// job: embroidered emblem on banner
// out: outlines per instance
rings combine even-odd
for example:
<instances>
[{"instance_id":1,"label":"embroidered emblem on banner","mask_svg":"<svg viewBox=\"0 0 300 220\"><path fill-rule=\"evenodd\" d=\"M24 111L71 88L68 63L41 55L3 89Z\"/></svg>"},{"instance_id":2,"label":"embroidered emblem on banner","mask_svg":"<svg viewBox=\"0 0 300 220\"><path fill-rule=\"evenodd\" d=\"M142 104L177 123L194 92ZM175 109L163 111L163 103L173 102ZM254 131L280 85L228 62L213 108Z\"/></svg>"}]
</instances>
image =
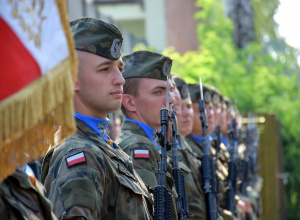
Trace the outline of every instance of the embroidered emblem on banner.
<instances>
[{"instance_id":1,"label":"embroidered emblem on banner","mask_svg":"<svg viewBox=\"0 0 300 220\"><path fill-rule=\"evenodd\" d=\"M66 158L67 166L70 167L81 163L86 162L86 160L84 152L79 152L81 153L78 153L69 157Z\"/></svg>"},{"instance_id":2,"label":"embroidered emblem on banner","mask_svg":"<svg viewBox=\"0 0 300 220\"><path fill-rule=\"evenodd\" d=\"M149 150L143 150L139 149L141 150L134 150L134 158L149 158L150 157L149 154Z\"/></svg>"}]
</instances>

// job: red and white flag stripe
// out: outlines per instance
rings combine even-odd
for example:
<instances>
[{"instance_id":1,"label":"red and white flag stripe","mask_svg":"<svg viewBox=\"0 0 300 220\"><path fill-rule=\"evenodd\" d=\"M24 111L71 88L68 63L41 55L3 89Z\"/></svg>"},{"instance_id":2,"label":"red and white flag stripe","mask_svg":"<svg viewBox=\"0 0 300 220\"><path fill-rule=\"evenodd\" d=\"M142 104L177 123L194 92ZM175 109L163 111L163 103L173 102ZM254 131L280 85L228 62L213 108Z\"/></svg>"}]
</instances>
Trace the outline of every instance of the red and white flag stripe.
<instances>
[{"instance_id":1,"label":"red and white flag stripe","mask_svg":"<svg viewBox=\"0 0 300 220\"><path fill-rule=\"evenodd\" d=\"M66 159L68 167L81 163L85 162L86 160L84 152L80 152L82 153L79 153L69 157Z\"/></svg>"},{"instance_id":2,"label":"red and white flag stripe","mask_svg":"<svg viewBox=\"0 0 300 220\"><path fill-rule=\"evenodd\" d=\"M65 59L69 56L68 43L61 23L59 14L55 0L37 1L33 5L32 0L19 1L15 0L10 1L4 0L0 0L0 50L1 75L0 86L0 100L5 98L20 90L33 81L42 75L47 73Z\"/></svg>"},{"instance_id":3,"label":"red and white flag stripe","mask_svg":"<svg viewBox=\"0 0 300 220\"><path fill-rule=\"evenodd\" d=\"M134 158L149 158L149 150L134 150Z\"/></svg>"}]
</instances>

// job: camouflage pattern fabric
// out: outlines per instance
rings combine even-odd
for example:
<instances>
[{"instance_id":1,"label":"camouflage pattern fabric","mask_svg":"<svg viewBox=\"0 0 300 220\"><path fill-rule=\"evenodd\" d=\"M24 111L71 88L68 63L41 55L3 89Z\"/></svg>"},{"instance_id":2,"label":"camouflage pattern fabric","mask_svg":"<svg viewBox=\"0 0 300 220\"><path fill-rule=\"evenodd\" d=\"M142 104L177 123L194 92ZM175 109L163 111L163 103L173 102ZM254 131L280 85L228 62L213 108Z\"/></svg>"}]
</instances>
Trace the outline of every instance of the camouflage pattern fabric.
<instances>
[{"instance_id":1,"label":"camouflage pattern fabric","mask_svg":"<svg viewBox=\"0 0 300 220\"><path fill-rule=\"evenodd\" d=\"M136 171L140 176L148 188L152 189L159 183L157 182L158 176L158 164L161 160L161 154L157 148L147 136L146 134L140 126L133 122L124 120L121 131L116 139L116 142L127 154L133 158L133 166ZM172 219L177 219L176 203L175 203L177 196L176 190L174 186L174 182L172 176L172 167L169 162L167 165L167 188L172 191L172 202L173 200L172 209ZM145 150L149 151L149 158L134 158L134 150Z\"/></svg>"},{"instance_id":2,"label":"camouflage pattern fabric","mask_svg":"<svg viewBox=\"0 0 300 220\"><path fill-rule=\"evenodd\" d=\"M217 163L217 168L216 173L219 180L219 189L218 187L219 193L218 197L219 201L219 205L218 210L219 215L223 217L223 219L229 220L233 219L232 213L229 211L225 209L226 205L226 182L228 175L228 171L226 167L224 166L220 160L218 160ZM200 143L191 136L193 135L188 135L185 139L188 144L192 150L194 155L195 155L200 161L202 156L203 148L202 144ZM216 152L212 150L214 148L211 147L211 153L213 154Z\"/></svg>"},{"instance_id":3,"label":"camouflage pattern fabric","mask_svg":"<svg viewBox=\"0 0 300 220\"><path fill-rule=\"evenodd\" d=\"M186 141L188 145L191 149L194 155L199 159L201 159L203 152L203 148L201 144L196 140L193 138L191 134L190 134L185 137L185 141Z\"/></svg>"},{"instance_id":4,"label":"camouflage pattern fabric","mask_svg":"<svg viewBox=\"0 0 300 220\"><path fill-rule=\"evenodd\" d=\"M218 178L219 184L219 210L221 215L224 219L229 220L233 219L232 213L228 210L225 209L227 200L226 194L226 190L228 185L227 181L228 177L228 161L230 157L229 153L225 145L221 143L221 145L218 154L217 168L216 173ZM211 150L211 154L215 156L216 150L216 145L215 141L212 141Z\"/></svg>"},{"instance_id":5,"label":"camouflage pattern fabric","mask_svg":"<svg viewBox=\"0 0 300 220\"><path fill-rule=\"evenodd\" d=\"M190 93L192 103L199 103L199 100L201 96L200 93L200 88L199 84L188 84L188 88ZM211 97L211 93L208 85L203 85L203 97L205 104L212 102Z\"/></svg>"},{"instance_id":6,"label":"camouflage pattern fabric","mask_svg":"<svg viewBox=\"0 0 300 220\"><path fill-rule=\"evenodd\" d=\"M132 159L114 143L114 149L106 143L93 131L84 123L76 118L77 127L78 131L56 147L48 151L44 159L42 167L42 179L48 192L48 196L54 205L53 210L59 219L124 219L150 219L151 217L148 211L148 206L152 214L152 209L153 199L145 186L133 168ZM68 158L73 155L78 155L79 152L84 154L85 162L68 167Z\"/></svg>"},{"instance_id":7,"label":"camouflage pattern fabric","mask_svg":"<svg viewBox=\"0 0 300 220\"><path fill-rule=\"evenodd\" d=\"M250 199L250 200L252 204L253 210L257 217L260 217L262 214L262 203L261 192L263 185L263 178L258 175L257 174L254 178L255 180L253 186L254 187L247 187L247 194Z\"/></svg>"},{"instance_id":8,"label":"camouflage pattern fabric","mask_svg":"<svg viewBox=\"0 0 300 220\"><path fill-rule=\"evenodd\" d=\"M228 164L230 157L230 156L229 152L227 148L224 144L224 143L221 142L218 156L220 161L221 161L221 163L226 167L227 171L229 167ZM214 144L215 144L213 141L213 145L215 148Z\"/></svg>"},{"instance_id":9,"label":"camouflage pattern fabric","mask_svg":"<svg viewBox=\"0 0 300 220\"><path fill-rule=\"evenodd\" d=\"M189 97L190 95L188 88L188 86L186 82L180 77L176 75L173 75L173 78L176 84L176 86L177 88L180 93L181 99L185 99Z\"/></svg>"},{"instance_id":10,"label":"camouflage pattern fabric","mask_svg":"<svg viewBox=\"0 0 300 220\"><path fill-rule=\"evenodd\" d=\"M221 95L220 91L216 88L212 86L210 86L210 90L212 95L211 99L212 97L212 103L215 104L220 104L221 98L222 95Z\"/></svg>"},{"instance_id":11,"label":"camouflage pattern fabric","mask_svg":"<svg viewBox=\"0 0 300 220\"><path fill-rule=\"evenodd\" d=\"M178 148L178 159L180 168L182 171L185 179L186 187L186 191L187 201L189 208L189 215L193 215L190 219L207 219L206 207L205 200L205 196L201 186L202 182L201 169L201 162L193 155L192 151L182 137L180 135L180 140L181 148ZM168 156L172 159L172 150L168 152ZM170 162L172 165L172 160Z\"/></svg>"},{"instance_id":12,"label":"camouflage pattern fabric","mask_svg":"<svg viewBox=\"0 0 300 220\"><path fill-rule=\"evenodd\" d=\"M170 75L170 71L172 66L172 61L170 58L158 53L151 52L147 51L138 51L123 57L122 58L125 65L123 74L124 79L133 78L150 78L162 80L166 80L168 75Z\"/></svg>"},{"instance_id":13,"label":"camouflage pattern fabric","mask_svg":"<svg viewBox=\"0 0 300 220\"><path fill-rule=\"evenodd\" d=\"M114 25L98 19L94 18L81 18L70 22L70 24L72 35L75 41L76 49L79 50L88 52L112 60L116 60L120 58L121 54L120 49L121 51L122 42L123 40L121 32Z\"/></svg>"},{"instance_id":14,"label":"camouflage pattern fabric","mask_svg":"<svg viewBox=\"0 0 300 220\"><path fill-rule=\"evenodd\" d=\"M252 180L246 188L246 196L239 195L242 197L242 200L246 200L250 204L251 208L251 210L246 213L247 216L254 220L258 218L261 214L262 211L260 194L263 182L262 178L257 175L256 175L252 177ZM242 142L238 147L238 151L239 161L243 160L246 147ZM240 185L241 183L237 187L242 187Z\"/></svg>"},{"instance_id":15,"label":"camouflage pattern fabric","mask_svg":"<svg viewBox=\"0 0 300 220\"><path fill-rule=\"evenodd\" d=\"M36 180L32 180L27 174L22 172L17 171L11 175L4 180L0 185L0 219L3 220L11 219L12 220L18 219L35 220L42 219L53 220L58 218L54 215L51 210L51 205L50 201L46 198L45 193L45 188L40 182Z\"/></svg>"}]
</instances>

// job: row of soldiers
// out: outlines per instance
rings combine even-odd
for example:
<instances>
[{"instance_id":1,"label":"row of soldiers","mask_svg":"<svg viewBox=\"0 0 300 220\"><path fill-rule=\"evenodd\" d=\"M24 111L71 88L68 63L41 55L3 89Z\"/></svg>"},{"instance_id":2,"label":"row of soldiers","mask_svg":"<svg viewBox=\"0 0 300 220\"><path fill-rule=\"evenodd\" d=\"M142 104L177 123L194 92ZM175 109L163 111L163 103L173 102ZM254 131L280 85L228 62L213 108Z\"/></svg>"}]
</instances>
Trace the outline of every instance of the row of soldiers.
<instances>
[{"instance_id":1,"label":"row of soldiers","mask_svg":"<svg viewBox=\"0 0 300 220\"><path fill-rule=\"evenodd\" d=\"M257 175L257 157L258 140L255 126L248 126L245 145L238 131L242 121L237 116L237 110L232 107L230 100L222 96L218 90L210 86L200 86L196 84L186 84L184 80L177 75L171 74L172 60L164 55L147 51L140 51L121 57L122 34L114 25L95 18L81 18L70 22L71 31L74 39L79 62L77 79L74 84L74 103L77 132L49 150L43 159L41 171L41 184L32 177L25 179L26 171L19 170L0 184L0 219L34 219L219 219L256 219L261 212L259 203L261 184L261 180ZM114 140L107 133L109 122L107 115L121 108L124 118L120 132Z\"/></svg>"}]
</instances>

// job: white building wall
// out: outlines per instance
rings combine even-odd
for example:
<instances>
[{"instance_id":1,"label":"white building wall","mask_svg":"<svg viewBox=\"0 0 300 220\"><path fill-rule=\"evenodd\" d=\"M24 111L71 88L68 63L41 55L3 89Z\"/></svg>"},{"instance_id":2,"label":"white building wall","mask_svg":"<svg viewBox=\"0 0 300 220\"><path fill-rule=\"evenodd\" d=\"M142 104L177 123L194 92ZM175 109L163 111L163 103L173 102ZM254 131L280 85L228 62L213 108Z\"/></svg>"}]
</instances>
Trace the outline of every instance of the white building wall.
<instances>
[{"instance_id":1,"label":"white building wall","mask_svg":"<svg viewBox=\"0 0 300 220\"><path fill-rule=\"evenodd\" d=\"M166 30L165 9L165 1L163 0L144 0L145 10L145 22L146 40L148 44L148 45L153 46L160 52L166 48Z\"/></svg>"}]
</instances>

